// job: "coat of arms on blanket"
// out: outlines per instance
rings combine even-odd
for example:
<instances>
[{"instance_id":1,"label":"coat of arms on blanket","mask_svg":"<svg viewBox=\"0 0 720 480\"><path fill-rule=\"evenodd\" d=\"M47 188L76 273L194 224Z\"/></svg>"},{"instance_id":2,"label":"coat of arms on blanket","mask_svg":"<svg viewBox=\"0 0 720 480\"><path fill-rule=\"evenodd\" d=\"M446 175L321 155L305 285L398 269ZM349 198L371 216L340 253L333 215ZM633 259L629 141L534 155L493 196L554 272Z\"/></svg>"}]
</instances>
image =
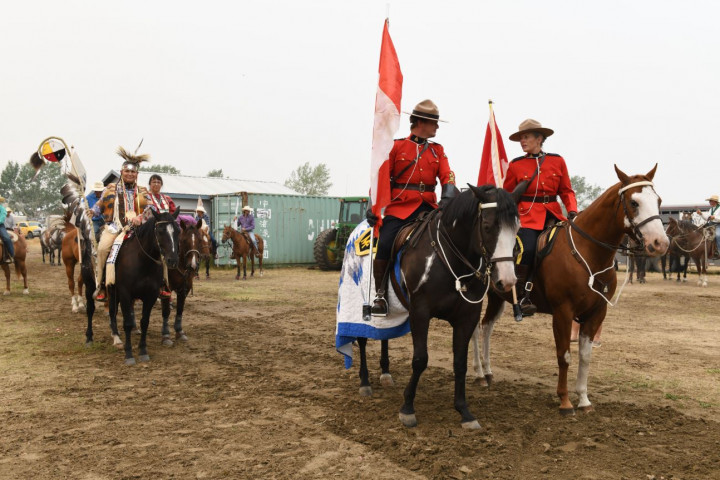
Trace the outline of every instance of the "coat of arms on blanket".
<instances>
[{"instance_id":1,"label":"coat of arms on blanket","mask_svg":"<svg viewBox=\"0 0 720 480\"><path fill-rule=\"evenodd\" d=\"M369 254L373 228L368 228L362 232L358 238L354 240L354 244L355 250L357 256L364 256ZM373 249L373 253L377 253L377 242L376 242Z\"/></svg>"}]
</instances>

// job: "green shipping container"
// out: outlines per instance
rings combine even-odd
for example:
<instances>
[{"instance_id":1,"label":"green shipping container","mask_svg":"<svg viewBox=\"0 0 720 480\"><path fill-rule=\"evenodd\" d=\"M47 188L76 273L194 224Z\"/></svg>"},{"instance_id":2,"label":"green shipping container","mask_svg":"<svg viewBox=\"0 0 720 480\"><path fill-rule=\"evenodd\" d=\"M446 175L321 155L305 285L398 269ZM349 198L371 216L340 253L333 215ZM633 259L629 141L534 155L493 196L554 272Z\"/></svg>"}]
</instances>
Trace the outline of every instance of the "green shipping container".
<instances>
[{"instance_id":1,"label":"green shipping container","mask_svg":"<svg viewBox=\"0 0 720 480\"><path fill-rule=\"evenodd\" d=\"M218 242L218 265L236 265L236 260L228 258L231 252L230 243L222 244L221 240L224 226L233 224L233 219L242 214L242 207L246 204L252 208L255 219L255 232L265 240L263 265L314 264L313 250L314 242L320 232L331 227L337 222L341 200L337 197L317 197L275 194L255 194L242 192L237 194L221 195L213 197L212 222L215 230L214 234Z\"/></svg>"}]
</instances>

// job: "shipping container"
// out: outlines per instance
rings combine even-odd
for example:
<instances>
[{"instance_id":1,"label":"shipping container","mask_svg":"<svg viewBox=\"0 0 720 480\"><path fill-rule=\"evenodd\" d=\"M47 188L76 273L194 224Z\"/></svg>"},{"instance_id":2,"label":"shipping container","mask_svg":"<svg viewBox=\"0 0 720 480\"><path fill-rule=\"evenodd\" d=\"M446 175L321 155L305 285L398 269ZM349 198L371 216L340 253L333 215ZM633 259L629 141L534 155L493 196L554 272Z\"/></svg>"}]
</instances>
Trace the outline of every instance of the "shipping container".
<instances>
[{"instance_id":1,"label":"shipping container","mask_svg":"<svg viewBox=\"0 0 720 480\"><path fill-rule=\"evenodd\" d=\"M313 255L314 242L320 232L333 226L338 220L340 201L339 197L321 197L275 194L256 194L243 192L236 194L213 196L212 215L212 223L215 236L218 242L218 265L236 265L235 260L229 258L231 251L230 242L224 245L221 242L224 225L233 225L233 219L242 213L242 207L247 204L252 208L255 219L255 233L261 236L264 241L263 265L311 264L315 263Z\"/></svg>"}]
</instances>

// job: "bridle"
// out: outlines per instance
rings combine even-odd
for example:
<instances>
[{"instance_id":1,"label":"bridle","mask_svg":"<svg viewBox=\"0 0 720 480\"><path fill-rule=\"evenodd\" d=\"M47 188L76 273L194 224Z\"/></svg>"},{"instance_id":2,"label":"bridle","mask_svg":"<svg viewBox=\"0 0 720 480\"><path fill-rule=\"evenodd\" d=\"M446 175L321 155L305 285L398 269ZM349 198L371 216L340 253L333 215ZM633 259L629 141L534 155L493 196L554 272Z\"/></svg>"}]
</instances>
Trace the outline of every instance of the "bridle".
<instances>
[{"instance_id":1,"label":"bridle","mask_svg":"<svg viewBox=\"0 0 720 480\"><path fill-rule=\"evenodd\" d=\"M632 238L637 242L637 247L631 247L620 244L616 245L604 242L596 239L576 225L574 220L568 220L569 225L583 237L597 245L612 251L620 251L626 255L633 254L641 254L644 252L643 241L644 237L640 229L644 225L656 219L662 221L660 215L653 215L638 223L635 223L629 212L625 191L631 188L641 186L648 186L655 187L651 181L638 181L630 184L619 189L619 193L620 201L618 207L622 206L624 213L632 229L628 234Z\"/></svg>"},{"instance_id":2,"label":"bridle","mask_svg":"<svg viewBox=\"0 0 720 480\"><path fill-rule=\"evenodd\" d=\"M455 245L443 225L439 214L435 230L435 239L429 227L428 232L430 239L430 244L444 265L455 279L455 289L466 302L474 304L481 303L489 288L490 283L487 279L491 272L493 264L505 261L515 262L513 257L503 257L491 258L485 248L486 243L482 228L479 229L480 241L480 258L477 269ZM471 300L466 297L463 292L467 291L467 287L462 284L462 279L474 276L485 283L485 290L478 300ZM447 246L450 252L464 265L472 271L466 275L457 275L449 262L443 243ZM497 202L491 202L485 203L479 202L476 215L472 226L473 231L477 232L477 223L482 224L482 213L484 209L497 208Z\"/></svg>"},{"instance_id":3,"label":"bridle","mask_svg":"<svg viewBox=\"0 0 720 480\"><path fill-rule=\"evenodd\" d=\"M144 249L137 233L137 228L134 236L137 240L140 249L143 253L147 257L155 263L159 265L163 265L163 255L159 240L157 234L157 226L165 224L175 223L174 221L164 220L156 220L153 229L153 234L155 241L155 243L158 248L160 258L158 260L152 256Z\"/></svg>"}]
</instances>

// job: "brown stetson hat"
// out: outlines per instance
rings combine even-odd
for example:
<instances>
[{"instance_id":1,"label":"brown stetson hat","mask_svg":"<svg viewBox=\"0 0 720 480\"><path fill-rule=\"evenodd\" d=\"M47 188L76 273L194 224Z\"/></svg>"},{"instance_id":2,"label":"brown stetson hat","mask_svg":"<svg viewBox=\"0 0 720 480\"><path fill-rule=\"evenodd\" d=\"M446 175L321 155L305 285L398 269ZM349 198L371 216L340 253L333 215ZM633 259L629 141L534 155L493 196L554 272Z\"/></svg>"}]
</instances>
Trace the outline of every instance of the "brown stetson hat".
<instances>
[{"instance_id":1,"label":"brown stetson hat","mask_svg":"<svg viewBox=\"0 0 720 480\"><path fill-rule=\"evenodd\" d=\"M519 126L519 131L513 134L508 138L512 141L520 141L521 134L528 132L536 132L540 133L547 138L555 132L551 129L543 127L539 121L532 119L527 119L522 122Z\"/></svg>"},{"instance_id":2,"label":"brown stetson hat","mask_svg":"<svg viewBox=\"0 0 720 480\"><path fill-rule=\"evenodd\" d=\"M430 100L426 99L419 103L415 106L412 112L403 112L403 113L420 118L442 122L447 123L447 121L439 119L439 110L436 104Z\"/></svg>"}]
</instances>

